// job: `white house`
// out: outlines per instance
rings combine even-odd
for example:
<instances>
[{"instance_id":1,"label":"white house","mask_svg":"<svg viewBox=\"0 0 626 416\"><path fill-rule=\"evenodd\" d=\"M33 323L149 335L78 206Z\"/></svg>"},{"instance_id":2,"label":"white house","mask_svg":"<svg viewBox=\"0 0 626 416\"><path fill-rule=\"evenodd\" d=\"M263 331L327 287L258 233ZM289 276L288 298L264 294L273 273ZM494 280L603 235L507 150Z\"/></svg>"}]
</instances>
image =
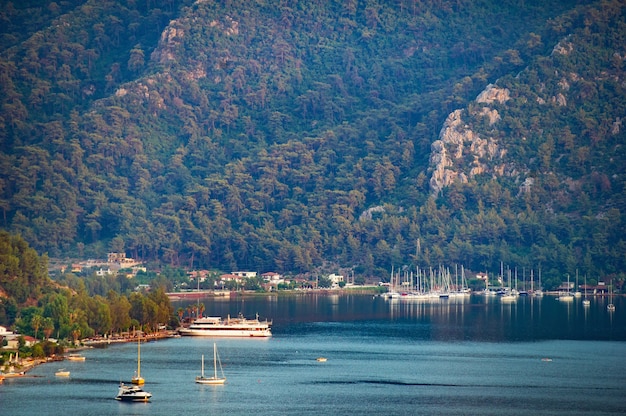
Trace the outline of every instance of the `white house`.
<instances>
[{"instance_id":1,"label":"white house","mask_svg":"<svg viewBox=\"0 0 626 416\"><path fill-rule=\"evenodd\" d=\"M333 273L328 276L332 284L331 288L336 288L339 286L340 282L343 282L344 280L344 276L342 275L337 275Z\"/></svg>"},{"instance_id":2,"label":"white house","mask_svg":"<svg viewBox=\"0 0 626 416\"><path fill-rule=\"evenodd\" d=\"M284 278L279 274L275 272L266 272L261 275L264 281L273 285L277 285L283 283L284 283Z\"/></svg>"},{"instance_id":3,"label":"white house","mask_svg":"<svg viewBox=\"0 0 626 416\"><path fill-rule=\"evenodd\" d=\"M230 273L233 275L242 278L254 278L257 276L257 272L249 271L235 271Z\"/></svg>"}]
</instances>

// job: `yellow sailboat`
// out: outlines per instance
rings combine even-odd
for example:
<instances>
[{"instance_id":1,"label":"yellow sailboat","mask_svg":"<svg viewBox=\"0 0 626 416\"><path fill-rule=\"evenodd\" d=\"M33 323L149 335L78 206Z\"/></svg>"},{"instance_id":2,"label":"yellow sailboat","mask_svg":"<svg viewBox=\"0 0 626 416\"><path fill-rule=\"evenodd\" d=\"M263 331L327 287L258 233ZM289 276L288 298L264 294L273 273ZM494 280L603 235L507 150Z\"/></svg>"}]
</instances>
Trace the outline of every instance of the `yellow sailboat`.
<instances>
[{"instance_id":1,"label":"yellow sailboat","mask_svg":"<svg viewBox=\"0 0 626 416\"><path fill-rule=\"evenodd\" d=\"M138 337L138 353L137 366L137 370L133 378L131 379L131 383L135 385L142 385L146 382L145 381L141 376L140 359L140 337Z\"/></svg>"}]
</instances>

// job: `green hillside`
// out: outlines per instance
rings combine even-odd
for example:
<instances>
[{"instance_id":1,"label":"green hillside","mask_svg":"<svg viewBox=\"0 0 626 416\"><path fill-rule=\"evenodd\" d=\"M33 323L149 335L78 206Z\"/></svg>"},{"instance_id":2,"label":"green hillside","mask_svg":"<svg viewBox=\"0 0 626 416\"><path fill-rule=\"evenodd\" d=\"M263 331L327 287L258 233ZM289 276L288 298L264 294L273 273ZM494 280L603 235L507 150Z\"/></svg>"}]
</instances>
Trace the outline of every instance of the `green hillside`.
<instances>
[{"instance_id":1,"label":"green hillside","mask_svg":"<svg viewBox=\"0 0 626 416\"><path fill-rule=\"evenodd\" d=\"M621 123L626 103L624 91L624 5L618 1L326 1L162 1L142 2L88 1L47 6L39 19L23 19L29 37L4 32L0 61L1 217L3 228L22 235L32 247L51 256L102 256L108 251L125 251L133 257L177 266L301 273L351 267L357 275L385 277L392 266L462 264L472 270L498 271L501 261L512 266L542 269L547 282L578 270L594 279L624 271L624 134ZM442 171L454 171L459 179L433 188L433 147L451 113L460 115L465 130L497 146L498 156L463 154ZM490 84L508 92L508 100L485 103L475 99ZM484 111L494 110L499 118L492 124Z\"/></svg>"}]
</instances>

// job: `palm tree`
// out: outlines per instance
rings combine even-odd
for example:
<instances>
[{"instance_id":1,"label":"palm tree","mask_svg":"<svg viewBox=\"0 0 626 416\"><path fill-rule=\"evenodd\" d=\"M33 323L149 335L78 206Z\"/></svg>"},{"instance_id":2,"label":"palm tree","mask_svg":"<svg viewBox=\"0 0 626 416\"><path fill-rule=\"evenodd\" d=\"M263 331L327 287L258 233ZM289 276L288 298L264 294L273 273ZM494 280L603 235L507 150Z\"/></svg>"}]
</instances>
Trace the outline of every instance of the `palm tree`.
<instances>
[{"instance_id":1,"label":"palm tree","mask_svg":"<svg viewBox=\"0 0 626 416\"><path fill-rule=\"evenodd\" d=\"M46 339L48 339L51 335L54 330L54 321L49 317L45 317L43 321L43 329Z\"/></svg>"},{"instance_id":2,"label":"palm tree","mask_svg":"<svg viewBox=\"0 0 626 416\"><path fill-rule=\"evenodd\" d=\"M34 337L37 339L37 335L39 329L43 323L43 317L40 315L36 314L32 316L31 321L31 327L34 329L35 333Z\"/></svg>"}]
</instances>

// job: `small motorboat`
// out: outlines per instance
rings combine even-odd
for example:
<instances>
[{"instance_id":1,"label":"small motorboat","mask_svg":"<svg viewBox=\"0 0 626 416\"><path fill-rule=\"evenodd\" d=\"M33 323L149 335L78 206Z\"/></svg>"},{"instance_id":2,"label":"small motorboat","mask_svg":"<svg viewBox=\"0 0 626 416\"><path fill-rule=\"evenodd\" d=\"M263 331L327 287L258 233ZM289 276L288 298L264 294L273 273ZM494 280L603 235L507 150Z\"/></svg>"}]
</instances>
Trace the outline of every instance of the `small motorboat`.
<instances>
[{"instance_id":1,"label":"small motorboat","mask_svg":"<svg viewBox=\"0 0 626 416\"><path fill-rule=\"evenodd\" d=\"M55 376L60 377L69 377L71 372L64 369L59 369L56 373L55 371Z\"/></svg>"},{"instance_id":2,"label":"small motorboat","mask_svg":"<svg viewBox=\"0 0 626 416\"><path fill-rule=\"evenodd\" d=\"M135 402L148 402L152 396L152 394L143 390L140 386L134 385L128 385L121 383L119 387L118 393L115 399L120 401Z\"/></svg>"},{"instance_id":3,"label":"small motorboat","mask_svg":"<svg viewBox=\"0 0 626 416\"><path fill-rule=\"evenodd\" d=\"M316 358L316 361L321 362L326 362L327 360L327 358L325 357L320 357Z\"/></svg>"}]
</instances>

